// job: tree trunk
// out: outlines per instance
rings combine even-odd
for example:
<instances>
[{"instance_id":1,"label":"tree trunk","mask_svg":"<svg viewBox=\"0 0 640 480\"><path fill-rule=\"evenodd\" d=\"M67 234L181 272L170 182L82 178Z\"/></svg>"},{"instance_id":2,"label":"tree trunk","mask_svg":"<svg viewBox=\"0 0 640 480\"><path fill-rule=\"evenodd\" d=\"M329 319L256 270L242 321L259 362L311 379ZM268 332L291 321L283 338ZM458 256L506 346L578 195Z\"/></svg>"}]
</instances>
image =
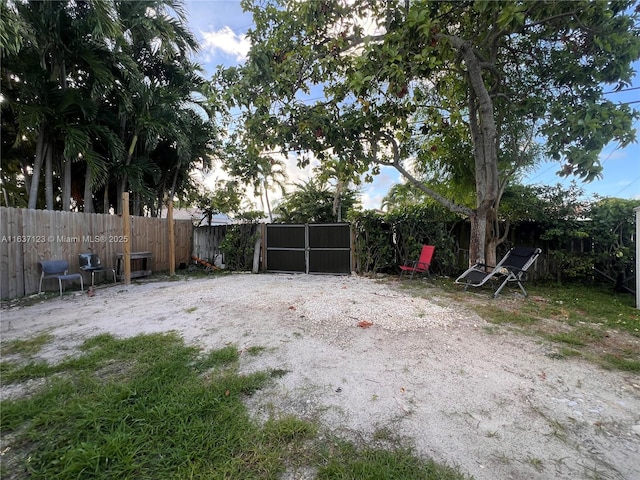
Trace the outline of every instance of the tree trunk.
<instances>
[{"instance_id":1,"label":"tree trunk","mask_svg":"<svg viewBox=\"0 0 640 480\"><path fill-rule=\"evenodd\" d=\"M46 150L45 161L45 196L46 210L50 211L54 210L53 173L52 161L53 153L51 144Z\"/></svg>"},{"instance_id":2,"label":"tree trunk","mask_svg":"<svg viewBox=\"0 0 640 480\"><path fill-rule=\"evenodd\" d=\"M117 187L116 189L118 193L117 195L116 204L116 213L119 215L123 214L122 195L125 190L125 187L123 186L126 182L126 179L117 179Z\"/></svg>"},{"instance_id":3,"label":"tree trunk","mask_svg":"<svg viewBox=\"0 0 640 480\"><path fill-rule=\"evenodd\" d=\"M127 187L128 181L128 177L125 170L122 178L118 183L118 188L117 211L118 214L122 214L123 210L122 211L123 207L121 198ZM135 151L138 139L138 135L134 134L129 148L125 166L126 164L127 168L131 163L133 154Z\"/></svg>"},{"instance_id":4,"label":"tree trunk","mask_svg":"<svg viewBox=\"0 0 640 480\"><path fill-rule=\"evenodd\" d=\"M142 216L141 205L140 193L136 191L133 195L133 215L138 216Z\"/></svg>"},{"instance_id":5,"label":"tree trunk","mask_svg":"<svg viewBox=\"0 0 640 480\"><path fill-rule=\"evenodd\" d=\"M109 188L109 183L108 179L105 183L103 195L103 214L109 214L110 212Z\"/></svg>"},{"instance_id":6,"label":"tree trunk","mask_svg":"<svg viewBox=\"0 0 640 480\"><path fill-rule=\"evenodd\" d=\"M29 168L28 169L29 165L25 158L21 158L21 169L24 179L25 192L28 196L30 194L31 182L31 177L28 172Z\"/></svg>"},{"instance_id":7,"label":"tree trunk","mask_svg":"<svg viewBox=\"0 0 640 480\"><path fill-rule=\"evenodd\" d=\"M339 178L337 181L336 188L334 193L333 210L333 215L337 217L337 222L341 222L341 199L343 187L343 183Z\"/></svg>"},{"instance_id":8,"label":"tree trunk","mask_svg":"<svg viewBox=\"0 0 640 480\"><path fill-rule=\"evenodd\" d=\"M273 223L273 217L268 196L268 192L266 180L265 180L263 185L264 191L265 200L269 216L270 222Z\"/></svg>"},{"instance_id":9,"label":"tree trunk","mask_svg":"<svg viewBox=\"0 0 640 480\"><path fill-rule=\"evenodd\" d=\"M36 154L34 162L29 193L28 209L36 209L37 205L39 184L41 172L47 145L45 141L45 135L46 125L42 125L39 132L36 149Z\"/></svg>"},{"instance_id":10,"label":"tree trunk","mask_svg":"<svg viewBox=\"0 0 640 480\"><path fill-rule=\"evenodd\" d=\"M499 197L498 147L498 133L494 116L493 102L485 83L481 62L470 43L464 41L458 37L438 34L439 38L446 39L453 47L457 48L466 67L466 75L468 86L469 123L471 135L475 168L476 198L476 207L475 214L471 218L471 235L469 259L471 263L478 259L486 260L487 234L486 220L489 211L494 208ZM495 251L488 255L495 259Z\"/></svg>"},{"instance_id":11,"label":"tree trunk","mask_svg":"<svg viewBox=\"0 0 640 480\"><path fill-rule=\"evenodd\" d=\"M93 194L91 186L92 182L92 171L90 166L87 162L86 169L84 187L84 193L83 198L84 202L83 213L94 213L95 211L93 201Z\"/></svg>"},{"instance_id":12,"label":"tree trunk","mask_svg":"<svg viewBox=\"0 0 640 480\"><path fill-rule=\"evenodd\" d=\"M496 265L497 263L496 246L502 243L502 239L497 236L496 232L488 233L488 240L486 243L486 263L490 265ZM491 221L490 219L487 219L487 230L490 230L489 225Z\"/></svg>"},{"instance_id":13,"label":"tree trunk","mask_svg":"<svg viewBox=\"0 0 640 480\"><path fill-rule=\"evenodd\" d=\"M469 254L469 263L472 264L479 262L480 263L487 263L484 256L480 257L477 256L478 252L482 252L483 255L485 251L484 245L486 236L486 222L487 214L486 210L477 209L470 217L471 228Z\"/></svg>"},{"instance_id":14,"label":"tree trunk","mask_svg":"<svg viewBox=\"0 0 640 480\"><path fill-rule=\"evenodd\" d=\"M71 207L71 180L72 182L71 174L71 161L68 159L64 159L63 162L62 189L62 211L70 211Z\"/></svg>"}]
</instances>

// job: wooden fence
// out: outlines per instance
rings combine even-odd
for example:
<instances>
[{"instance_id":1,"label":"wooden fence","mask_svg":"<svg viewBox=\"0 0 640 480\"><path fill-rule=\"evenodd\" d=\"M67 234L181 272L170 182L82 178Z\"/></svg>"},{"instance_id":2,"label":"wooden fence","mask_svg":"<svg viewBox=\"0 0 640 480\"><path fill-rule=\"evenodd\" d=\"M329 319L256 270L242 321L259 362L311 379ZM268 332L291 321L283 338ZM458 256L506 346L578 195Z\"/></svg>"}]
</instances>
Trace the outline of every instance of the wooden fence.
<instances>
[{"instance_id":1,"label":"wooden fence","mask_svg":"<svg viewBox=\"0 0 640 480\"><path fill-rule=\"evenodd\" d=\"M153 271L169 271L169 246L167 218L131 217L131 239L123 239L123 224L121 216L113 215L22 209L0 207L0 299L19 297L37 292L40 275L38 261L50 259L68 260L71 272L79 272L78 253L97 253L106 267L115 268L117 254L123 252L123 243L127 240L131 243L131 251L150 251L153 256ZM190 220L174 220L175 234L175 264L190 263L193 226ZM53 290L53 281L42 286Z\"/></svg>"},{"instance_id":2,"label":"wooden fence","mask_svg":"<svg viewBox=\"0 0 640 480\"><path fill-rule=\"evenodd\" d=\"M193 236L193 255L201 259L211 262L213 262L216 255L220 254L220 243L224 240L228 227L227 225L219 225L215 226L202 226L195 228Z\"/></svg>"}]
</instances>

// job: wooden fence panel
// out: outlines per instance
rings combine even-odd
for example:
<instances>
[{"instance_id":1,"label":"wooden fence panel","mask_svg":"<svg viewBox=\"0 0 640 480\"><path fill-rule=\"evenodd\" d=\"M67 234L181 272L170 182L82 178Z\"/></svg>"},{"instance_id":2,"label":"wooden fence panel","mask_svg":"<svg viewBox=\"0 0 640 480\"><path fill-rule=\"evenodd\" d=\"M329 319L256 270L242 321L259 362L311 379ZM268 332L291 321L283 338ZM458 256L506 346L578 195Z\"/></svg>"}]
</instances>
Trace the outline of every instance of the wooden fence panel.
<instances>
[{"instance_id":1,"label":"wooden fence panel","mask_svg":"<svg viewBox=\"0 0 640 480\"><path fill-rule=\"evenodd\" d=\"M22 240L23 234L22 227L23 223L22 218L22 214L23 210L15 208L3 208L0 212L0 273L0 298L13 298L25 295L23 272L23 265L24 259L22 253L22 247L17 245L18 239Z\"/></svg>"},{"instance_id":2,"label":"wooden fence panel","mask_svg":"<svg viewBox=\"0 0 640 480\"><path fill-rule=\"evenodd\" d=\"M193 254L199 258L213 263L215 256L220 253L220 243L224 240L228 227L225 225L220 225L216 226L205 226L197 227L194 232L193 245Z\"/></svg>"},{"instance_id":3,"label":"wooden fence panel","mask_svg":"<svg viewBox=\"0 0 640 480\"><path fill-rule=\"evenodd\" d=\"M122 217L114 215L92 214L69 212L21 209L0 207L0 298L5 299L28 295L38 291L40 274L39 261L47 259L63 259L69 262L71 272L79 272L78 257L80 253L97 253L106 267L115 268L117 254L123 252L123 232ZM132 251L152 251L155 271L166 271L169 267L167 218L131 217ZM193 228L190 220L174 220L176 245L176 264L190 262ZM53 282L43 284L43 289L53 289Z\"/></svg>"},{"instance_id":4,"label":"wooden fence panel","mask_svg":"<svg viewBox=\"0 0 640 480\"><path fill-rule=\"evenodd\" d=\"M191 220L174 220L175 227L174 231L175 239L175 265L180 266L181 264L188 265L191 259L194 230L193 224Z\"/></svg>"}]
</instances>

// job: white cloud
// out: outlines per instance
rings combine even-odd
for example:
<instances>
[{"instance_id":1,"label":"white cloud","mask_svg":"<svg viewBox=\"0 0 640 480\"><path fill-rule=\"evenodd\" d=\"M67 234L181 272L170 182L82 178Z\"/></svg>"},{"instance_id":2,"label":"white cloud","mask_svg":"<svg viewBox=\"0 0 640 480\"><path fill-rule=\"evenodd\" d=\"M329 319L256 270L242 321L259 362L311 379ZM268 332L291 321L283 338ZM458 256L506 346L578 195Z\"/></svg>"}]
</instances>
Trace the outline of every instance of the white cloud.
<instances>
[{"instance_id":1,"label":"white cloud","mask_svg":"<svg viewBox=\"0 0 640 480\"><path fill-rule=\"evenodd\" d=\"M226 26L217 31L201 32L202 38L201 46L202 52L208 57L206 61L210 61L212 57L221 52L228 55L235 56L236 62L242 62L246 60L251 45L249 39L243 34L236 34L230 27Z\"/></svg>"}]
</instances>

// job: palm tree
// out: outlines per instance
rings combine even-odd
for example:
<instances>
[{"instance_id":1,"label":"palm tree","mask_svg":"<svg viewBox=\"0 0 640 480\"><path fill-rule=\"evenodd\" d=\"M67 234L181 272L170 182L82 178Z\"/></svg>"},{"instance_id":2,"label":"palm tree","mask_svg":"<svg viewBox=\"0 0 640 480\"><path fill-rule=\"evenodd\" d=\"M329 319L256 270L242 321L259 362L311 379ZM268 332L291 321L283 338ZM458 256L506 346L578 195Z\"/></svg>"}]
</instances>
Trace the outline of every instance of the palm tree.
<instances>
[{"instance_id":1,"label":"palm tree","mask_svg":"<svg viewBox=\"0 0 640 480\"><path fill-rule=\"evenodd\" d=\"M3 96L7 101L7 108L15 112L21 136L32 139L35 145L29 188L28 208L36 208L41 172L45 166L45 202L48 209L54 209L54 164L59 164L56 170L67 172L62 178L65 183L62 198L66 209L69 204L70 162L83 158L95 158L78 148L82 144L86 149L87 139L95 135L86 133L86 126L92 123L93 106L89 101L87 90L97 95L103 85L109 84L108 67L112 53L106 41L118 33L118 24L114 19L108 3L95 0L86 2L37 2L15 2L5 8L15 16L28 34L21 44L10 50L3 64L3 77L10 81L3 83ZM84 131L85 142L79 141Z\"/></svg>"},{"instance_id":2,"label":"palm tree","mask_svg":"<svg viewBox=\"0 0 640 480\"><path fill-rule=\"evenodd\" d=\"M8 31L22 32L20 40L10 40L3 51L2 82L3 135L14 130L13 143L2 151L18 161L10 152L26 146L33 152L22 165L6 170L26 172L24 184L28 191L28 208L45 204L47 208L54 208L60 188L63 208L70 209L72 193L78 208L93 212L93 195L102 189L103 211L107 212L110 206L109 196L130 189L140 204L151 205L164 194L155 194L158 189L171 194L189 185L187 172L197 162L208 164L207 146L213 133L209 117L194 115L192 93L203 88L203 80L197 77L198 67L190 62L188 56L196 47L195 39L185 27L186 19L181 3L169 0L145 0L133 2L114 0L90 0L79 2L62 0L13 2L1 9L0 37ZM41 174L45 170L45 202L39 198ZM173 154L162 159L154 150L163 145Z\"/></svg>"},{"instance_id":3,"label":"palm tree","mask_svg":"<svg viewBox=\"0 0 640 480\"><path fill-rule=\"evenodd\" d=\"M132 180L137 194L141 194L144 186L142 175L149 172L150 155L163 138L172 143L181 132L176 132L175 111L186 98L180 90L180 82L195 68L188 60L188 55L197 48L197 41L186 28L186 16L181 3L168 0L144 0L135 2L117 2L117 8L124 32L123 43L119 46L129 53L137 64L141 78L132 78L126 87L131 96L131 102L119 104L120 134L123 142L127 147L126 155L120 162L118 185L118 212L122 212L121 193L128 189L128 185Z\"/></svg>"},{"instance_id":4,"label":"palm tree","mask_svg":"<svg viewBox=\"0 0 640 480\"><path fill-rule=\"evenodd\" d=\"M263 210L266 202L266 206L270 221L273 222L273 216L268 195L269 190L274 191L277 186L284 196L287 177L285 163L281 160L261 156L255 166L255 171L253 181L254 194L260 198Z\"/></svg>"},{"instance_id":5,"label":"palm tree","mask_svg":"<svg viewBox=\"0 0 640 480\"><path fill-rule=\"evenodd\" d=\"M335 199L335 190L324 180L319 175L301 184L297 184L295 190L287 195L275 209L280 221L288 223L305 223L314 222L329 223L341 220L334 211ZM340 204L346 213L357 205L357 191L345 187L341 192Z\"/></svg>"}]
</instances>

